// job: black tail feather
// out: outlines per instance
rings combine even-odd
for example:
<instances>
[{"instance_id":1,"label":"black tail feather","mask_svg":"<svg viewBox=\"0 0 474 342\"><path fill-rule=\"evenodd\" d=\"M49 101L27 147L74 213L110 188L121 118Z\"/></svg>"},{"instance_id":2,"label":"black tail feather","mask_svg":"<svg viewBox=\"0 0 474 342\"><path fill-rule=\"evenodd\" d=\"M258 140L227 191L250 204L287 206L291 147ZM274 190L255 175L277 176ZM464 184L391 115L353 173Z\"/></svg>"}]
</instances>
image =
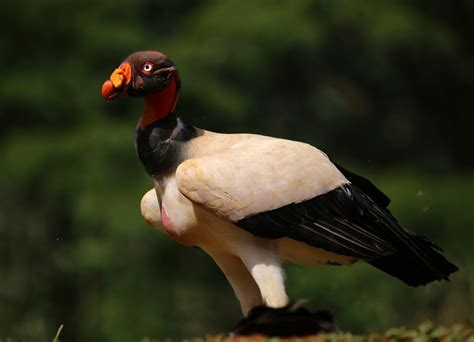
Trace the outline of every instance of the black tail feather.
<instances>
[{"instance_id":1,"label":"black tail feather","mask_svg":"<svg viewBox=\"0 0 474 342\"><path fill-rule=\"evenodd\" d=\"M416 286L425 285L435 280L449 280L448 276L458 270L458 267L447 260L444 256L440 254L430 242L421 237L415 236L422 243L426 245L424 256L430 264L429 268L425 263L414 257L412 253L408 253L400 252L393 254L379 257L368 262L371 264L371 265L397 278L411 286Z\"/></svg>"}]
</instances>

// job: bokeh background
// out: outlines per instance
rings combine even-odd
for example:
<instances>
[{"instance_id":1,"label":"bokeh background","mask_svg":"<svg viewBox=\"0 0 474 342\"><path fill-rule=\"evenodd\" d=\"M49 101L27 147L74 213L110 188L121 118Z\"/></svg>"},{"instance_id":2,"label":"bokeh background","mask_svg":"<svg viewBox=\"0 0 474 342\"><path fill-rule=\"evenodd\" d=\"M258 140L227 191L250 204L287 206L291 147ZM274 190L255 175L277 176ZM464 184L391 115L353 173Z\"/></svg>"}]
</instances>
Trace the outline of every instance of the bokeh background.
<instances>
[{"instance_id":1,"label":"bokeh background","mask_svg":"<svg viewBox=\"0 0 474 342\"><path fill-rule=\"evenodd\" d=\"M31 341L51 340L60 324L64 324L64 341L138 341L144 337L181 338L227 331L240 319L240 309L228 284L214 263L200 249L183 247L148 226L139 215L139 200L152 185L134 153L134 129L143 105L139 98L104 103L100 95L101 84L125 57L136 50L157 49L171 56L179 67L183 87L177 113L198 127L224 132L252 132L306 141L324 150L337 162L371 179L392 198L391 210L405 226L438 242L461 270L448 282L413 289L365 264L316 270L287 265L287 287L292 298L309 298L308 307L331 309L342 329L355 332L383 330L398 325L412 326L428 319L440 324L472 322L474 315L474 181L473 177L474 1L392 0L234 1L85 0L76 2L59 0L5 1L1 10L0 56L2 75L0 79L0 337Z\"/></svg>"}]
</instances>

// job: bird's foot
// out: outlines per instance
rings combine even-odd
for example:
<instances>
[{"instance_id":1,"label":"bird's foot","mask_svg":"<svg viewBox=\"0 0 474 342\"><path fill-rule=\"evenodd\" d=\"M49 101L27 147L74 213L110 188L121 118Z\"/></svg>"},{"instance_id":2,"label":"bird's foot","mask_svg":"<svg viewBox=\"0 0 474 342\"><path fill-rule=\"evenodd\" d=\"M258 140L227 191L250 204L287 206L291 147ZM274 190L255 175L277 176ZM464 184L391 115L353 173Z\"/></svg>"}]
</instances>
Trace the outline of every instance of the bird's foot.
<instances>
[{"instance_id":1,"label":"bird's foot","mask_svg":"<svg viewBox=\"0 0 474 342\"><path fill-rule=\"evenodd\" d=\"M304 336L337 331L332 315L327 311L321 311L311 312L305 308L301 307L301 302L294 302L282 308L271 308L261 305L253 308L245 318L238 322L232 332L233 335L238 336L258 334L268 336L282 337L299 336Z\"/></svg>"}]
</instances>

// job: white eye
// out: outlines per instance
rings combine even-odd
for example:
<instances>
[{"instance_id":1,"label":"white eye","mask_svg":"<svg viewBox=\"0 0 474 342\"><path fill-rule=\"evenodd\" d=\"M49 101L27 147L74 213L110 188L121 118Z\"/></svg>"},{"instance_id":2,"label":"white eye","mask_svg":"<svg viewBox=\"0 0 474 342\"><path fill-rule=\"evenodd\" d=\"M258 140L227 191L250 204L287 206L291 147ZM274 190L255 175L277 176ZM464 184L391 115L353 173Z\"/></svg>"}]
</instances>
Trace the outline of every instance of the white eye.
<instances>
[{"instance_id":1,"label":"white eye","mask_svg":"<svg viewBox=\"0 0 474 342\"><path fill-rule=\"evenodd\" d=\"M148 72L150 72L153 68L153 63L151 62L146 62L142 67L143 71Z\"/></svg>"}]
</instances>

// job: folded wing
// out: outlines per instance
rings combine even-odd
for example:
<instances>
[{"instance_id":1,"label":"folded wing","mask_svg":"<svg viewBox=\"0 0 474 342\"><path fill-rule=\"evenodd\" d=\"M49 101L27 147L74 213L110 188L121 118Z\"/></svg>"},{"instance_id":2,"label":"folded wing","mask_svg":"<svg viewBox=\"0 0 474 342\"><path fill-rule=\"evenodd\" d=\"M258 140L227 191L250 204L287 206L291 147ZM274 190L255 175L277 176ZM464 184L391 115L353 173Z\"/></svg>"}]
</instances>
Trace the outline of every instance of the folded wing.
<instances>
[{"instance_id":1,"label":"folded wing","mask_svg":"<svg viewBox=\"0 0 474 342\"><path fill-rule=\"evenodd\" d=\"M310 145L278 139L259 137L236 145L226 152L186 161L178 167L176 177L179 190L189 199L257 236L271 239L288 237L331 252L366 260L376 267L414 286L427 283L431 281L444 279L458 268L443 257L438 247L428 240L401 227L386 207L390 200L370 182L343 169L344 174L320 151ZM353 179L353 185L343 175Z\"/></svg>"},{"instance_id":2,"label":"folded wing","mask_svg":"<svg viewBox=\"0 0 474 342\"><path fill-rule=\"evenodd\" d=\"M206 207L217 215L235 222L251 215L279 208L292 203L299 203L330 191L348 182L341 172L337 169L324 153L310 145L292 141L253 135L250 139L246 139L233 145L225 152L185 161L177 168L176 177L179 190L192 201Z\"/></svg>"}]
</instances>

